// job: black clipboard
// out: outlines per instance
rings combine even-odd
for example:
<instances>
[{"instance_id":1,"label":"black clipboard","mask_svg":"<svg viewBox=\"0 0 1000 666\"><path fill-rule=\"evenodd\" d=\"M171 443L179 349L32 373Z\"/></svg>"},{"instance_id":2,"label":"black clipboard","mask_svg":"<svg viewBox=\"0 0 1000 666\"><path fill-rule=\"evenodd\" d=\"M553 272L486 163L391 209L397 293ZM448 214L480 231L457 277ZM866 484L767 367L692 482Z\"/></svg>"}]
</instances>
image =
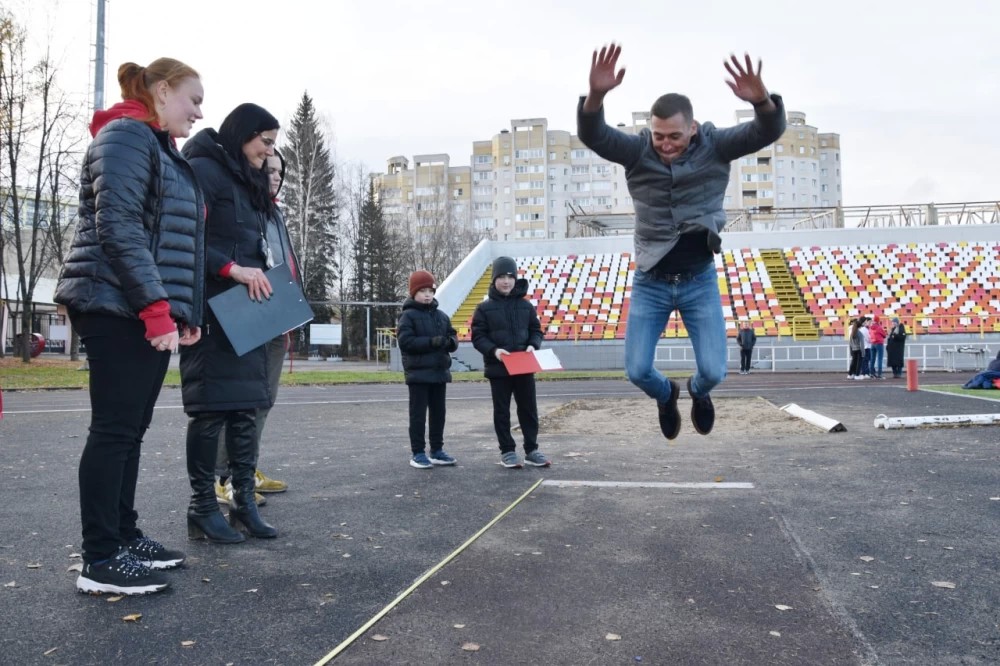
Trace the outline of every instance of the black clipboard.
<instances>
[{"instance_id":1,"label":"black clipboard","mask_svg":"<svg viewBox=\"0 0 1000 666\"><path fill-rule=\"evenodd\" d=\"M313 312L297 282L293 279L287 261L265 272L272 288L271 298L260 302L250 300L246 285L238 284L207 300L237 355L241 356L274 338L311 321L314 317Z\"/></svg>"}]
</instances>

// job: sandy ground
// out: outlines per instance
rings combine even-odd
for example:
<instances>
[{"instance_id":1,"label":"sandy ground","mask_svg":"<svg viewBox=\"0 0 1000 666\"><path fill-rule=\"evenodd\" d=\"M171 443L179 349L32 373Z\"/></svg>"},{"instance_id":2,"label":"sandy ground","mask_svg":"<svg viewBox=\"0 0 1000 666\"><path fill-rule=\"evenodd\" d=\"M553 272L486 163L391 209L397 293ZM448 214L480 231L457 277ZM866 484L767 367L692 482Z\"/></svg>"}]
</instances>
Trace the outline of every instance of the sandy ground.
<instances>
[{"instance_id":1,"label":"sandy ground","mask_svg":"<svg viewBox=\"0 0 1000 666\"><path fill-rule=\"evenodd\" d=\"M642 435L658 436L660 431L653 403L649 398L627 398L576 399L565 404L540 417L540 432L547 434L601 436L624 443ZM717 417L712 436L745 436L751 427L756 431L766 431L771 439L821 432L817 428L782 411L764 398L715 398ZM678 408L685 421L691 409L691 401L682 397L678 402ZM628 424L627 430L622 424Z\"/></svg>"}]
</instances>

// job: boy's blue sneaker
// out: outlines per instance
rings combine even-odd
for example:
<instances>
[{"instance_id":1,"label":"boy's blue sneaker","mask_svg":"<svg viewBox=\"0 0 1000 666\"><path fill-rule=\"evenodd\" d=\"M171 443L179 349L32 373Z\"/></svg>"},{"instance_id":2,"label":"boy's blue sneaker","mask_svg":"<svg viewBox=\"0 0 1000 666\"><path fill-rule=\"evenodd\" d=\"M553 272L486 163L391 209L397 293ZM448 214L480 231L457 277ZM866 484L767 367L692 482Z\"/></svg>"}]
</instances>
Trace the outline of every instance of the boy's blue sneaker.
<instances>
[{"instance_id":1,"label":"boy's blue sneaker","mask_svg":"<svg viewBox=\"0 0 1000 666\"><path fill-rule=\"evenodd\" d=\"M409 463L411 467L422 469L428 469L433 467L432 462L424 452L421 452L413 455Z\"/></svg>"},{"instance_id":2,"label":"boy's blue sneaker","mask_svg":"<svg viewBox=\"0 0 1000 666\"><path fill-rule=\"evenodd\" d=\"M526 464L537 467L546 467L550 466L550 462L544 454L537 450L525 454L524 461Z\"/></svg>"},{"instance_id":3,"label":"boy's blue sneaker","mask_svg":"<svg viewBox=\"0 0 1000 666\"><path fill-rule=\"evenodd\" d=\"M432 451L430 455L430 462L434 465L455 465L457 461L454 457L451 456L442 449L436 451Z\"/></svg>"},{"instance_id":4,"label":"boy's blue sneaker","mask_svg":"<svg viewBox=\"0 0 1000 666\"><path fill-rule=\"evenodd\" d=\"M520 468L523 466L515 451L513 451L502 453L501 458L502 465L507 468Z\"/></svg>"}]
</instances>

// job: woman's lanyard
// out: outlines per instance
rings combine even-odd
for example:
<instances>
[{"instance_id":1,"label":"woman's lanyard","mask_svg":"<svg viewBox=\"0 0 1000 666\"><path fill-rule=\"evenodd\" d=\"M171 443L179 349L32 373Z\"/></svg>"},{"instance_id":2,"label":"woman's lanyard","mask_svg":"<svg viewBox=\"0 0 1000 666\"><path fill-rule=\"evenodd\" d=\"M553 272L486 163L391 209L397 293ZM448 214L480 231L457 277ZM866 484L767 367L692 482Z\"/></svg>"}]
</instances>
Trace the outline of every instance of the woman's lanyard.
<instances>
[{"instance_id":1,"label":"woman's lanyard","mask_svg":"<svg viewBox=\"0 0 1000 666\"><path fill-rule=\"evenodd\" d=\"M260 255L265 264L266 268L270 269L276 265L272 251L267 239L267 221L264 216L260 211L255 211L257 215L258 229L260 235L258 249Z\"/></svg>"}]
</instances>

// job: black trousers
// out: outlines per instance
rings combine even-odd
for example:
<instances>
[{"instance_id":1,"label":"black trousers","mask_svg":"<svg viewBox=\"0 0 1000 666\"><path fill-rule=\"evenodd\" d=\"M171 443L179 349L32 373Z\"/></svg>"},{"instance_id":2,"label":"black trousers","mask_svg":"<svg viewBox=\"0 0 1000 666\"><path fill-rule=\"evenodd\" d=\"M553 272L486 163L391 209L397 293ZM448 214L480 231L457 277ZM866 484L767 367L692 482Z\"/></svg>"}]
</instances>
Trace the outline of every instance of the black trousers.
<instances>
[{"instance_id":1,"label":"black trousers","mask_svg":"<svg viewBox=\"0 0 1000 666\"><path fill-rule=\"evenodd\" d=\"M740 355L741 362L740 371L749 371L751 366L752 354L752 348L740 348Z\"/></svg>"},{"instance_id":2,"label":"black trousers","mask_svg":"<svg viewBox=\"0 0 1000 666\"><path fill-rule=\"evenodd\" d=\"M145 338L145 326L141 321L106 315L71 313L71 322L85 344L89 370L89 388L91 404L91 420L78 471L83 542L83 561L90 563L110 557L122 546L141 535L136 526L138 515L134 507L142 439L151 421L154 408L169 364L170 353L155 350Z\"/></svg>"},{"instance_id":3,"label":"black trousers","mask_svg":"<svg viewBox=\"0 0 1000 666\"><path fill-rule=\"evenodd\" d=\"M408 384L409 398L409 434L411 450L413 454L424 452L426 447L424 435L425 425L429 413L429 422L428 435L431 452L437 451L443 448L443 436L446 414L446 383L419 383Z\"/></svg>"},{"instance_id":4,"label":"black trousers","mask_svg":"<svg viewBox=\"0 0 1000 666\"><path fill-rule=\"evenodd\" d=\"M516 450L516 443L511 434L510 411L510 401L512 394L516 403L518 419L524 439L524 452L529 453L538 448L537 439L539 425L537 409L534 374L525 374L498 378L490 378L494 423L501 454Z\"/></svg>"},{"instance_id":5,"label":"black trousers","mask_svg":"<svg viewBox=\"0 0 1000 666\"><path fill-rule=\"evenodd\" d=\"M848 373L851 376L857 376L861 374L862 370L862 364L863 352L859 350L850 350L851 358Z\"/></svg>"},{"instance_id":6,"label":"black trousers","mask_svg":"<svg viewBox=\"0 0 1000 666\"><path fill-rule=\"evenodd\" d=\"M287 352L286 347L286 336L282 335L275 338L267 343L267 371L271 397L276 400L280 382L280 377ZM227 430L223 429L217 448L215 475L221 478L229 478L231 474L229 462L228 449L224 440ZM257 409L255 420L256 426L254 440L254 468L256 472L259 456L260 439L271 407Z\"/></svg>"}]
</instances>

